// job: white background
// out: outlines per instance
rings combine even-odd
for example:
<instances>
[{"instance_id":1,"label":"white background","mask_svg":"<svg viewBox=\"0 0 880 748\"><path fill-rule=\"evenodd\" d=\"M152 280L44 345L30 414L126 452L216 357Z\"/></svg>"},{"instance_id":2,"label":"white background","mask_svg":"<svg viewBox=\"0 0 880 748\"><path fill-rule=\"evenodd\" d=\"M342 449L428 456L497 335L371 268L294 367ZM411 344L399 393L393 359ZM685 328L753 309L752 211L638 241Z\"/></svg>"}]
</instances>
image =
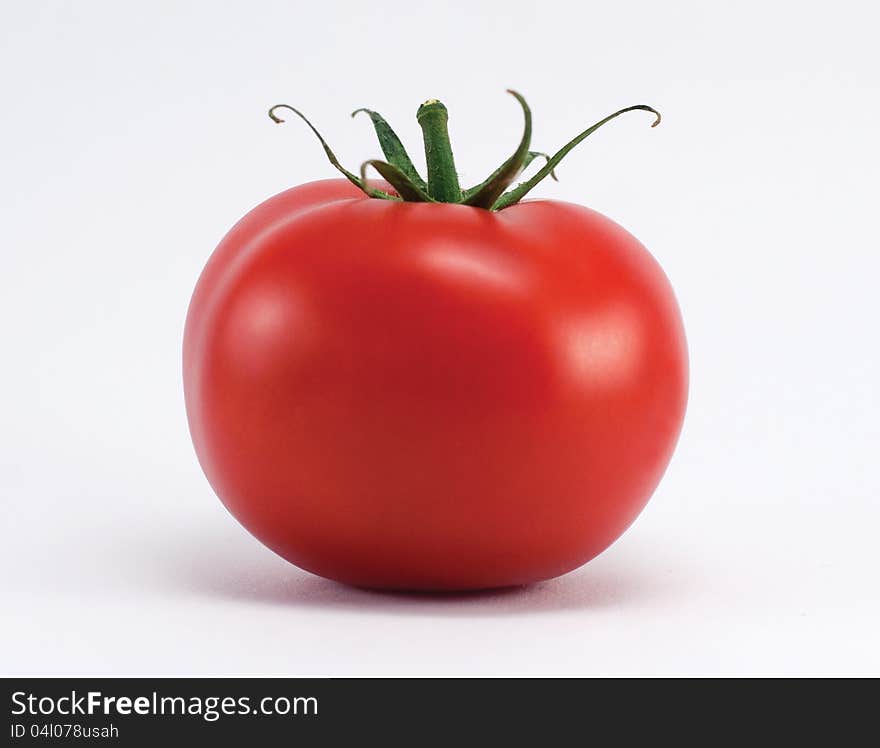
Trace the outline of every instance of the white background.
<instances>
[{"instance_id":1,"label":"white background","mask_svg":"<svg viewBox=\"0 0 880 748\"><path fill-rule=\"evenodd\" d=\"M878 567L880 415L880 315L878 18L872 2L381 2L4 2L0 15L2 264L0 268L0 498L2 502L0 668L3 675L312 675L880 674ZM662 109L665 122L652 131L648 114L628 114L583 143L537 194L585 203L622 223L652 250L677 288L693 357L691 399L682 441L662 485L634 527L600 558L566 577L525 589L464 596L389 595L354 590L299 572L259 545L221 508L198 467L186 429L180 379L182 327L190 292L208 255L228 227L256 203L290 185L333 175L319 147L302 125L273 126L267 107L284 100L309 112L350 168L379 153L367 121L347 118L360 105L381 110L417 153L416 106L430 96L446 101L459 168L467 182L477 181L508 155L518 139L522 118L506 87L522 90L535 112L534 147L552 151L586 126L621 106L645 102Z\"/></svg>"}]
</instances>

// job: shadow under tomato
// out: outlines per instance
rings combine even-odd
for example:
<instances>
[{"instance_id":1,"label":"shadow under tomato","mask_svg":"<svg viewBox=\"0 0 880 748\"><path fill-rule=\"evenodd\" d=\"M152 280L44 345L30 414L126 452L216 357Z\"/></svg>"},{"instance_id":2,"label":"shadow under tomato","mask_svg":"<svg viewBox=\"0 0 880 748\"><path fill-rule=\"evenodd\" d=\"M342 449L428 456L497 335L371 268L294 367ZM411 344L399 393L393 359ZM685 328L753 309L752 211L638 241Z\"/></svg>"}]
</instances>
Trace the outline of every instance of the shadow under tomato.
<instances>
[{"instance_id":1,"label":"shadow under tomato","mask_svg":"<svg viewBox=\"0 0 880 748\"><path fill-rule=\"evenodd\" d=\"M230 533L207 539L202 531L197 538L166 536L141 540L139 548L151 558L141 558L140 568L151 568L151 582L166 592L260 605L384 614L475 617L480 616L530 615L566 611L584 611L644 605L677 596L680 592L681 578L649 548L636 557L623 541L582 568L559 578L526 586L464 592L404 592L373 590L353 587L312 575L289 564L252 540L252 546Z\"/></svg>"}]
</instances>

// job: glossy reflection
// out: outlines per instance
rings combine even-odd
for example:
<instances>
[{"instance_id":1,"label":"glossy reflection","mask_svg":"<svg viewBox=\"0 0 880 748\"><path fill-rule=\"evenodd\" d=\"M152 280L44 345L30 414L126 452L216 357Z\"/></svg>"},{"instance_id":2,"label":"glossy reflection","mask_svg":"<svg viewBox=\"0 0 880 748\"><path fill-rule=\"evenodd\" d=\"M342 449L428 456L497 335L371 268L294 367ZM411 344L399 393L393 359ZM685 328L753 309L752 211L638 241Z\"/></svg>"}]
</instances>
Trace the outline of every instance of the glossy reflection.
<instances>
[{"instance_id":1,"label":"glossy reflection","mask_svg":"<svg viewBox=\"0 0 880 748\"><path fill-rule=\"evenodd\" d=\"M271 374L278 364L278 341L287 341L289 353L288 360L302 359L314 338L313 332L314 322L306 301L301 291L290 283L283 283L269 279L251 288L243 289L232 302L225 337L225 346L230 364L242 373L252 376Z\"/></svg>"},{"instance_id":2,"label":"glossy reflection","mask_svg":"<svg viewBox=\"0 0 880 748\"><path fill-rule=\"evenodd\" d=\"M524 275L510 258L485 252L478 252L466 247L462 248L446 246L430 246L419 253L419 259L422 266L449 278L460 284L489 286L497 290L521 293L527 286Z\"/></svg>"},{"instance_id":3,"label":"glossy reflection","mask_svg":"<svg viewBox=\"0 0 880 748\"><path fill-rule=\"evenodd\" d=\"M565 320L559 327L558 332L572 378L595 386L611 388L626 386L637 374L643 353L642 334L639 321L635 314L627 308L618 305L605 308L586 316Z\"/></svg>"}]
</instances>

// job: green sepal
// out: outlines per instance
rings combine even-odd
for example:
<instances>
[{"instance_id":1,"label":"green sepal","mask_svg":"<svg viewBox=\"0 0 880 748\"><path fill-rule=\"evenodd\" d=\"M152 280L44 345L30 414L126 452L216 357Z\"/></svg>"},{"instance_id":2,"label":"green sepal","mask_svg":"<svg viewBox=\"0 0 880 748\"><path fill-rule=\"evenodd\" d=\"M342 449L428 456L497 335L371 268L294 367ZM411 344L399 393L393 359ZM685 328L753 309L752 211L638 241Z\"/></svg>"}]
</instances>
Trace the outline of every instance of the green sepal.
<instances>
[{"instance_id":1,"label":"green sepal","mask_svg":"<svg viewBox=\"0 0 880 748\"><path fill-rule=\"evenodd\" d=\"M646 105L635 105L620 110L606 117L581 133L563 147L547 161L544 167L531 178L504 194L491 206L492 210L501 210L519 201L550 173L569 152L582 141L606 123L625 113L636 110L647 111L657 115L651 126L655 127L661 122L661 114L651 107Z\"/></svg>"},{"instance_id":2,"label":"green sepal","mask_svg":"<svg viewBox=\"0 0 880 748\"><path fill-rule=\"evenodd\" d=\"M360 108L351 113L352 117L362 112L367 114L371 120L382 150L388 163L400 170L416 186L423 192L427 192L427 184L418 172L401 141L394 131L383 117L378 113L366 108Z\"/></svg>"},{"instance_id":3,"label":"green sepal","mask_svg":"<svg viewBox=\"0 0 880 748\"><path fill-rule=\"evenodd\" d=\"M522 108L524 117L524 131L518 147L508 160L503 163L490 177L462 200L462 204L489 209L522 171L528 154L531 140L532 126L531 112L524 98L517 91L507 90L515 97Z\"/></svg>"},{"instance_id":4,"label":"green sepal","mask_svg":"<svg viewBox=\"0 0 880 748\"><path fill-rule=\"evenodd\" d=\"M368 160L360 166L361 179L364 185L368 185L366 174L367 168L371 166L395 189L403 200L409 202L435 202L422 190L413 183L406 174L394 165L380 160Z\"/></svg>"},{"instance_id":5,"label":"green sepal","mask_svg":"<svg viewBox=\"0 0 880 748\"><path fill-rule=\"evenodd\" d=\"M274 113L276 109L283 108L291 111L304 121L319 140L331 164L351 182L370 197L389 200L398 200L399 198L383 191L373 189L355 175L343 167L321 134L301 112L287 104L279 104L270 108L268 113L270 118L277 124L286 122Z\"/></svg>"},{"instance_id":6,"label":"green sepal","mask_svg":"<svg viewBox=\"0 0 880 748\"><path fill-rule=\"evenodd\" d=\"M523 164L523 172L536 158L543 158L547 163L550 159L550 156L543 152L533 151L529 151ZM555 171L551 169L550 176L554 181L558 181Z\"/></svg>"},{"instance_id":7,"label":"green sepal","mask_svg":"<svg viewBox=\"0 0 880 748\"><path fill-rule=\"evenodd\" d=\"M542 158L549 162L550 157L548 154L537 151L529 151L526 156L523 162L521 173L526 170L533 161L538 158ZM481 183L463 191L463 199L465 200L476 192L491 180L495 178L504 166L503 164L485 180ZM558 181L555 171L551 171L550 177L555 181Z\"/></svg>"}]
</instances>

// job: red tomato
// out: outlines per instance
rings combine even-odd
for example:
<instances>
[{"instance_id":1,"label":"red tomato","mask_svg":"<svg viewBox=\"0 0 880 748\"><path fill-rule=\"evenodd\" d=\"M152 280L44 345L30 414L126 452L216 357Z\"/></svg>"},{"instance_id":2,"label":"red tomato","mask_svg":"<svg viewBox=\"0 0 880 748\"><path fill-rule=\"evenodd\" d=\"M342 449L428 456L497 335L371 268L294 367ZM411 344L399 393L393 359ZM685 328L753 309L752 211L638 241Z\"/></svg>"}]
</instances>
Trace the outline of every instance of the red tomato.
<instances>
[{"instance_id":1,"label":"red tomato","mask_svg":"<svg viewBox=\"0 0 880 748\"><path fill-rule=\"evenodd\" d=\"M526 201L496 212L461 205L396 202L370 199L345 180L326 180L287 190L254 209L225 236L199 279L188 314L184 347L185 394L189 422L200 464L227 508L252 534L289 561L316 574L356 585L384 588L455 590L524 584L557 576L581 565L611 544L639 514L659 481L677 440L686 404L687 356L682 322L672 290L659 265L636 239L601 214L572 204L544 200Z\"/></svg>"}]
</instances>

